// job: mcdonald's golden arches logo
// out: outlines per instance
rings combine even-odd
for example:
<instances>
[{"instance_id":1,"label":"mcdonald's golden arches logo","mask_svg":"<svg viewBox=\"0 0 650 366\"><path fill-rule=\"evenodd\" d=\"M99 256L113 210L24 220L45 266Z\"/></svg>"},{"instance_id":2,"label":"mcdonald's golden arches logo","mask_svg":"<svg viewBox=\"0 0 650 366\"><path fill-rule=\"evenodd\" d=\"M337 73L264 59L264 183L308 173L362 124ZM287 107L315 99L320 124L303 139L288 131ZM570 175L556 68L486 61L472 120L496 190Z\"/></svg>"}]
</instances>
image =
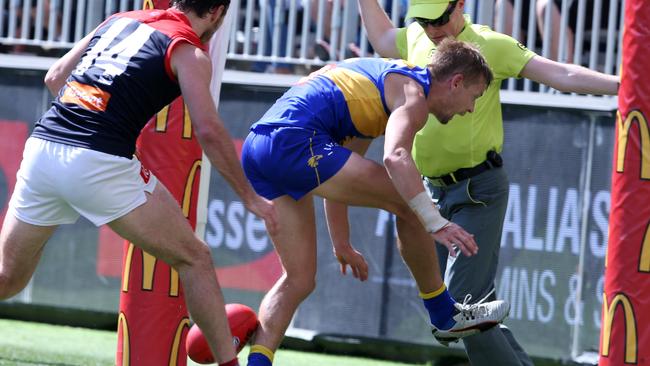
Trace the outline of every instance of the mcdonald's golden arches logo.
<instances>
[{"instance_id":1,"label":"mcdonald's golden arches logo","mask_svg":"<svg viewBox=\"0 0 650 366\"><path fill-rule=\"evenodd\" d=\"M633 110L628 113L624 120L619 110L617 114L618 146L616 160L616 173L624 173L627 154L627 147L630 136L630 130L633 122L637 122L639 129L641 162L640 171L640 179L645 180L650 180L650 128L647 120L642 111L637 110ZM650 222L647 226L641 246L641 250L638 268L639 272L650 272Z\"/></svg>"},{"instance_id":2,"label":"mcdonald's golden arches logo","mask_svg":"<svg viewBox=\"0 0 650 366\"><path fill-rule=\"evenodd\" d=\"M650 129L643 113L637 110L633 110L626 116L624 122L619 110L617 113L618 142L616 171L620 173L624 172L628 140L629 140L629 132L633 122L637 122L639 126L639 131L641 143L640 154L641 152L641 157L640 178L644 180L650 180Z\"/></svg>"},{"instance_id":3,"label":"mcdonald's golden arches logo","mask_svg":"<svg viewBox=\"0 0 650 366\"><path fill-rule=\"evenodd\" d=\"M631 364L636 364L638 357L638 341L636 321L633 305L627 296L622 293L617 293L609 305L607 299L607 294L603 294L603 311L604 317L603 322L601 356L605 357L609 357L610 349L611 333L615 314L619 304L620 304L624 312L625 325L624 362Z\"/></svg>"},{"instance_id":4,"label":"mcdonald's golden arches logo","mask_svg":"<svg viewBox=\"0 0 650 366\"><path fill-rule=\"evenodd\" d=\"M646 227L646 230L643 238L641 252L639 262L639 272L650 272L650 221Z\"/></svg>"},{"instance_id":5,"label":"mcdonald's golden arches logo","mask_svg":"<svg viewBox=\"0 0 650 366\"><path fill-rule=\"evenodd\" d=\"M129 331L128 322L124 313L120 312L118 319L118 327L120 327L122 331L122 366L130 366L130 348Z\"/></svg>"},{"instance_id":6,"label":"mcdonald's golden arches logo","mask_svg":"<svg viewBox=\"0 0 650 366\"><path fill-rule=\"evenodd\" d=\"M144 0L143 5L143 10L154 9L154 7L153 0Z\"/></svg>"}]
</instances>

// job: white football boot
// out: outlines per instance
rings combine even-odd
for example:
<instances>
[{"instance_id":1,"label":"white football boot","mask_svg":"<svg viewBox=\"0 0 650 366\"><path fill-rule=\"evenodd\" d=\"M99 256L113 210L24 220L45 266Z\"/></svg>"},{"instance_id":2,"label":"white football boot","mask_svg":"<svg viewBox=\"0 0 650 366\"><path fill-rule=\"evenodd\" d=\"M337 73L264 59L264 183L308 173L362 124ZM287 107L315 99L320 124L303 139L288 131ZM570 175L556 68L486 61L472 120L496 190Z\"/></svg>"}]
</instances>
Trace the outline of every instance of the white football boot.
<instances>
[{"instance_id":1,"label":"white football boot","mask_svg":"<svg viewBox=\"0 0 650 366\"><path fill-rule=\"evenodd\" d=\"M453 318L455 322L454 326L446 330L438 329L432 325L432 332L437 341L443 345L448 347L449 343L456 342L460 339L467 336L473 335L491 328L502 322L509 314L510 305L506 301L498 300L488 302L484 302L487 297L493 293L494 289L478 302L474 304L468 304L471 299L471 294L467 294L462 304L457 302L454 305L456 309Z\"/></svg>"}]
</instances>

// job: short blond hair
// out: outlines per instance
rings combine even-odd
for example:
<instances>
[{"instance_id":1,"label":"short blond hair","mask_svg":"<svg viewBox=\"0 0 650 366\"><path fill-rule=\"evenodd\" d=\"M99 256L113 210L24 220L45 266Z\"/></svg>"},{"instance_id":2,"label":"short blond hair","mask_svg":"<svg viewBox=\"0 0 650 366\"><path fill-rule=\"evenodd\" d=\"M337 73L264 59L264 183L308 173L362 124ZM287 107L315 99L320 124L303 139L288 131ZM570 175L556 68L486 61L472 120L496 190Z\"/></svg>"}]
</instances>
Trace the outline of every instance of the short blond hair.
<instances>
[{"instance_id":1,"label":"short blond hair","mask_svg":"<svg viewBox=\"0 0 650 366\"><path fill-rule=\"evenodd\" d=\"M446 38L438 45L436 50L428 67L431 73L433 80L440 82L445 80L455 74L462 74L468 84L472 84L484 80L488 87L493 79L493 75L487 63L478 48L468 43L450 38Z\"/></svg>"}]
</instances>

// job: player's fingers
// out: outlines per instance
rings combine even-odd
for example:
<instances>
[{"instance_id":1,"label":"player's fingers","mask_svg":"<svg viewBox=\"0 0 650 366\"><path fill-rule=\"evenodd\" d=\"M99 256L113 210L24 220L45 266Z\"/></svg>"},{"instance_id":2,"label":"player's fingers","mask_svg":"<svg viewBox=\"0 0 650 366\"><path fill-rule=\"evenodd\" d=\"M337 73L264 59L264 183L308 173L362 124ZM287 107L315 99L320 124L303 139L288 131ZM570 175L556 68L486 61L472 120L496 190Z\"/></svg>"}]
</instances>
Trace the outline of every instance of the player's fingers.
<instances>
[{"instance_id":1,"label":"player's fingers","mask_svg":"<svg viewBox=\"0 0 650 366\"><path fill-rule=\"evenodd\" d=\"M452 246L455 253L458 249L464 256L471 256L474 254L474 250L471 246L466 237L460 233L454 235L450 241Z\"/></svg>"},{"instance_id":2,"label":"player's fingers","mask_svg":"<svg viewBox=\"0 0 650 366\"><path fill-rule=\"evenodd\" d=\"M478 253L478 247L472 235L465 233L464 232L458 239L463 246L463 253L468 256L469 256L473 255Z\"/></svg>"},{"instance_id":3,"label":"player's fingers","mask_svg":"<svg viewBox=\"0 0 650 366\"><path fill-rule=\"evenodd\" d=\"M450 241L442 244L448 249L448 251L450 256L455 257L457 257L457 253L456 248L458 247L456 243L452 241Z\"/></svg>"},{"instance_id":4,"label":"player's fingers","mask_svg":"<svg viewBox=\"0 0 650 366\"><path fill-rule=\"evenodd\" d=\"M360 268L360 280L362 281L366 281L368 278L368 266L365 260L363 260L363 262Z\"/></svg>"},{"instance_id":5,"label":"player's fingers","mask_svg":"<svg viewBox=\"0 0 650 366\"><path fill-rule=\"evenodd\" d=\"M346 275L347 267L347 265L343 262L341 260L340 266L342 275Z\"/></svg>"},{"instance_id":6,"label":"player's fingers","mask_svg":"<svg viewBox=\"0 0 650 366\"><path fill-rule=\"evenodd\" d=\"M359 272L356 266L352 265L351 264L351 268L353 273L353 277L355 278L359 278Z\"/></svg>"},{"instance_id":7,"label":"player's fingers","mask_svg":"<svg viewBox=\"0 0 650 366\"><path fill-rule=\"evenodd\" d=\"M457 256L456 248L459 246L455 239L453 223L447 228L442 230L436 235L434 235L434 239L439 243L447 248L450 256L455 257Z\"/></svg>"},{"instance_id":8,"label":"player's fingers","mask_svg":"<svg viewBox=\"0 0 650 366\"><path fill-rule=\"evenodd\" d=\"M274 213L276 213L273 211L269 214L267 214L263 216L263 217L266 227L267 230L270 235L274 235L277 233L278 229L278 225L276 217Z\"/></svg>"},{"instance_id":9,"label":"player's fingers","mask_svg":"<svg viewBox=\"0 0 650 366\"><path fill-rule=\"evenodd\" d=\"M474 254L472 250L468 248L466 244L460 239L456 239L458 240L458 244L455 243L456 248L458 248L463 255L468 256L468 257L473 255Z\"/></svg>"},{"instance_id":10,"label":"player's fingers","mask_svg":"<svg viewBox=\"0 0 650 366\"><path fill-rule=\"evenodd\" d=\"M279 226L277 220L276 221L274 217L271 220L271 232L275 234L276 233L278 232L278 228Z\"/></svg>"},{"instance_id":11,"label":"player's fingers","mask_svg":"<svg viewBox=\"0 0 650 366\"><path fill-rule=\"evenodd\" d=\"M364 281L367 279L368 271L368 266L366 261L363 255L357 252L357 255L355 259L356 264L355 265L357 272L359 276L358 278L362 281Z\"/></svg>"},{"instance_id":12,"label":"player's fingers","mask_svg":"<svg viewBox=\"0 0 650 366\"><path fill-rule=\"evenodd\" d=\"M362 258L362 265L363 271L368 272L368 268L369 268L367 263L364 258L363 260Z\"/></svg>"},{"instance_id":13,"label":"player's fingers","mask_svg":"<svg viewBox=\"0 0 650 366\"><path fill-rule=\"evenodd\" d=\"M478 251L478 247L471 234L467 233L466 231L456 224L452 224L453 226L449 228L450 242L459 249L464 255L469 256L476 254Z\"/></svg>"}]
</instances>

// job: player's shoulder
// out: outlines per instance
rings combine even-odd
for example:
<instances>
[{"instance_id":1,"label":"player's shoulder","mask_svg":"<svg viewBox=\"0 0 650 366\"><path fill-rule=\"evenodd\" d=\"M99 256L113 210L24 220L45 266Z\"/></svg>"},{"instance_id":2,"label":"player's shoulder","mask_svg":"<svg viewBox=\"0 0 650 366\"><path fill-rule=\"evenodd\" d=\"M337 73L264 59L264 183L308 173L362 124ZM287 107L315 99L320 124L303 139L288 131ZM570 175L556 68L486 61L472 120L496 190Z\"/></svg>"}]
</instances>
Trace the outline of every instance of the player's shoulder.
<instances>
[{"instance_id":1,"label":"player's shoulder","mask_svg":"<svg viewBox=\"0 0 650 366\"><path fill-rule=\"evenodd\" d=\"M415 110L422 109L426 115L426 94L423 86L411 76L403 73L388 73L384 80L384 96L388 105L390 110L394 110L397 107L403 105Z\"/></svg>"},{"instance_id":2,"label":"player's shoulder","mask_svg":"<svg viewBox=\"0 0 650 366\"><path fill-rule=\"evenodd\" d=\"M197 65L206 66L202 64L211 63L209 55L201 48L189 42L180 42L175 45L171 54L171 58L176 58L182 60L186 62L196 63Z\"/></svg>"}]
</instances>

